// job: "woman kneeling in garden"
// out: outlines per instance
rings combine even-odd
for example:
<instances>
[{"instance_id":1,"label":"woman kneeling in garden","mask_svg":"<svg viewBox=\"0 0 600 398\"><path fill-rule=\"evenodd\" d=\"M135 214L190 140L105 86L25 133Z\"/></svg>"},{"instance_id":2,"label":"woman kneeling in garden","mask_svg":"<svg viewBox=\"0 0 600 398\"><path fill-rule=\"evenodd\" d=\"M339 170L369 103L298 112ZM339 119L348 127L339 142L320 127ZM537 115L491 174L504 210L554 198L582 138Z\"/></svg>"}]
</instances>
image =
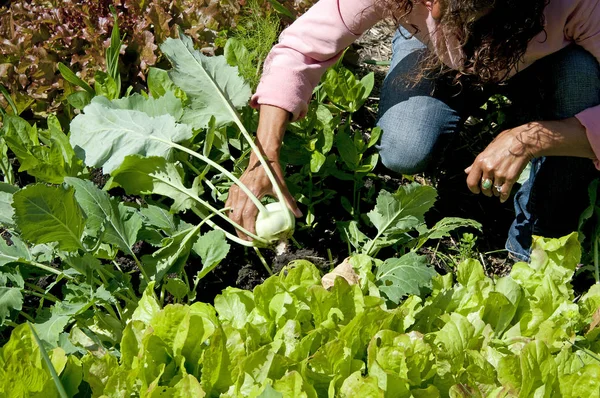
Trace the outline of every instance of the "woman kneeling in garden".
<instances>
[{"instance_id":1,"label":"woman kneeling in garden","mask_svg":"<svg viewBox=\"0 0 600 398\"><path fill-rule=\"evenodd\" d=\"M384 131L378 148L384 165L397 173L414 174L425 170L450 134L456 133L465 117L487 99L491 91L501 89L512 101L520 125L500 133L466 170L466 182L470 191L506 201L521 172L531 162L531 175L514 196L516 216L508 234L507 249L518 258L528 260L532 235L558 237L577 229L578 218L586 203L588 183L599 175L600 131L600 0L439 0L429 1L395 0L321 0L284 32L266 60L261 82L252 100L252 105L261 108L257 139L279 178L290 207L298 217L302 215L285 186L278 157L287 123L305 116L312 92L326 69L337 61L343 50L374 24L385 17L393 17L400 26L393 40L392 63L382 89L378 126ZM252 232L257 209L234 185L227 205L237 210L229 216ZM272 193L269 180L254 157L241 180L259 196Z\"/></svg>"}]
</instances>

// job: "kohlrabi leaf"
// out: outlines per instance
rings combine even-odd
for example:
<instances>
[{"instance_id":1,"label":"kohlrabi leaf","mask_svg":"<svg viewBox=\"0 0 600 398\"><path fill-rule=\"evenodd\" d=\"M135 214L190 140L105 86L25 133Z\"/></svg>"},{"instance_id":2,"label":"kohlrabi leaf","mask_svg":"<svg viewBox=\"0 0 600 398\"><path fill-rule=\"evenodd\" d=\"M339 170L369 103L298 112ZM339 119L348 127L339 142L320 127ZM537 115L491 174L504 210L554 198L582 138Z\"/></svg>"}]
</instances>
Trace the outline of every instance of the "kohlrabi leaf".
<instances>
[{"instance_id":1,"label":"kohlrabi leaf","mask_svg":"<svg viewBox=\"0 0 600 398\"><path fill-rule=\"evenodd\" d=\"M224 233L218 230L213 230L199 237L197 241L194 244L192 250L201 257L202 263L202 269L197 274L196 278L201 279L218 265L228 254L230 247L226 240Z\"/></svg>"},{"instance_id":2,"label":"kohlrabi leaf","mask_svg":"<svg viewBox=\"0 0 600 398\"><path fill-rule=\"evenodd\" d=\"M13 207L15 211L15 220L23 238L33 243L38 244L57 242L57 248L66 251L72 251L82 248L81 238L85 227L85 219L82 211L74 196L74 188L64 188L60 186L48 186L44 184L34 184L26 187L13 195Z\"/></svg>"},{"instance_id":3,"label":"kohlrabi leaf","mask_svg":"<svg viewBox=\"0 0 600 398\"><path fill-rule=\"evenodd\" d=\"M32 257L31 253L29 249L17 236L13 235L10 238L12 245L9 246L5 241L4 238L0 239L0 268L8 264L13 263L26 262L31 261Z\"/></svg>"},{"instance_id":4,"label":"kohlrabi leaf","mask_svg":"<svg viewBox=\"0 0 600 398\"><path fill-rule=\"evenodd\" d=\"M52 183L60 184L65 176L75 175L81 170L81 166L76 158L73 150L56 117L52 115L48 117L48 130L44 131L38 130L36 126L31 126L24 120L16 116L5 117L3 127L6 142L18 159L21 165L18 171L25 171L29 174L41 180Z\"/></svg>"},{"instance_id":5,"label":"kohlrabi leaf","mask_svg":"<svg viewBox=\"0 0 600 398\"><path fill-rule=\"evenodd\" d=\"M377 236L365 247L365 254L373 255L374 249L382 246L377 241L383 238L391 244L406 232L424 222L424 215L431 207L434 204L437 194L434 188L414 183L399 188L397 192L393 194L383 190L379 194L375 208L367 214L369 219L378 230Z\"/></svg>"},{"instance_id":6,"label":"kohlrabi leaf","mask_svg":"<svg viewBox=\"0 0 600 398\"><path fill-rule=\"evenodd\" d=\"M392 258L387 260L377 268L376 278L379 288L387 297L391 301L398 304L403 297L410 294L419 295L423 289L431 286L431 280L437 273L433 268L429 267L426 256L421 256L413 252L410 252L399 258Z\"/></svg>"},{"instance_id":7,"label":"kohlrabi leaf","mask_svg":"<svg viewBox=\"0 0 600 398\"><path fill-rule=\"evenodd\" d=\"M183 170L175 164L167 162L166 158L158 157L149 157L145 158L138 156L129 156L125 158L120 167L112 172L114 181L124 188L127 193L136 195L143 194L159 194L170 198L174 201L171 207L172 212L179 212L191 208L196 202L193 198L198 197L200 187L196 185L191 188L187 188L183 183Z\"/></svg>"},{"instance_id":8,"label":"kohlrabi leaf","mask_svg":"<svg viewBox=\"0 0 600 398\"><path fill-rule=\"evenodd\" d=\"M101 190L90 181L85 181L78 178L70 177L66 177L65 183L75 188L75 197L86 215L86 232L92 236L97 236L104 227L105 222L112 217L112 210L110 204L110 198L107 192Z\"/></svg>"},{"instance_id":9,"label":"kohlrabi leaf","mask_svg":"<svg viewBox=\"0 0 600 398\"><path fill-rule=\"evenodd\" d=\"M14 224L13 217L14 213L14 209L12 208L13 194L17 192L19 188L9 184L0 181L0 225L8 226L12 226Z\"/></svg>"},{"instance_id":10,"label":"kohlrabi leaf","mask_svg":"<svg viewBox=\"0 0 600 398\"><path fill-rule=\"evenodd\" d=\"M93 102L112 109L133 110L144 112L151 117L155 117L165 115L171 115L178 121L183 114L183 109L181 101L170 90L162 96L158 98L147 98L137 93L131 96L110 101L105 97L96 97Z\"/></svg>"},{"instance_id":11,"label":"kohlrabi leaf","mask_svg":"<svg viewBox=\"0 0 600 398\"><path fill-rule=\"evenodd\" d=\"M100 232L104 230L102 237L103 242L115 245L120 249L127 253L131 254L131 248L137 239L137 234L141 228L142 224L142 219L138 212L132 208L129 208L123 204L111 199L107 192L102 190L97 187L90 181L86 181L76 178L68 178L64 181L75 188L75 197L87 216L86 229L88 234L97 237Z\"/></svg>"},{"instance_id":12,"label":"kohlrabi leaf","mask_svg":"<svg viewBox=\"0 0 600 398\"><path fill-rule=\"evenodd\" d=\"M424 224L422 228L418 228L419 236L416 240L416 248L421 248L428 240L435 239L440 239L449 236L450 233L458 228L467 227L477 228L481 232L481 224L474 220L455 217L445 217L434 225L430 230Z\"/></svg>"},{"instance_id":13,"label":"kohlrabi leaf","mask_svg":"<svg viewBox=\"0 0 600 398\"><path fill-rule=\"evenodd\" d=\"M197 238L200 228L196 226L180 232L164 240L163 247L155 252L151 255L142 256L142 261L148 275L153 281L160 282L166 274L172 272L176 273L181 272L190 254L194 242Z\"/></svg>"},{"instance_id":14,"label":"kohlrabi leaf","mask_svg":"<svg viewBox=\"0 0 600 398\"><path fill-rule=\"evenodd\" d=\"M142 111L110 108L102 104L105 100L95 100L86 107L83 114L77 116L71 123L71 143L79 157L89 166L102 167L105 173L110 173L120 166L126 156L137 154L144 156L154 156L170 158L173 148L171 144L185 140L192 137L192 128L183 124L178 124L175 118L168 114L152 117Z\"/></svg>"},{"instance_id":15,"label":"kohlrabi leaf","mask_svg":"<svg viewBox=\"0 0 600 398\"><path fill-rule=\"evenodd\" d=\"M155 205L148 205L148 208L142 208L140 212L143 218L144 224L152 226L157 228L163 230L166 234L171 235L177 230L177 225L175 221L174 215L168 211L168 209Z\"/></svg>"},{"instance_id":16,"label":"kohlrabi leaf","mask_svg":"<svg viewBox=\"0 0 600 398\"><path fill-rule=\"evenodd\" d=\"M168 38L160 47L162 51L168 58L173 66L169 74L173 82L186 93L191 103L185 110L182 121L196 128L203 128L207 127L211 117L215 117L217 126L229 123L236 119L236 109L247 105L251 92L249 85L239 76L237 68L231 67L223 56L207 57L194 49L192 41L189 37L181 33L179 39Z\"/></svg>"},{"instance_id":17,"label":"kohlrabi leaf","mask_svg":"<svg viewBox=\"0 0 600 398\"><path fill-rule=\"evenodd\" d=\"M3 326L6 319L9 318L11 311L18 311L22 310L23 298L20 288L14 287L0 286L0 326Z\"/></svg>"}]
</instances>

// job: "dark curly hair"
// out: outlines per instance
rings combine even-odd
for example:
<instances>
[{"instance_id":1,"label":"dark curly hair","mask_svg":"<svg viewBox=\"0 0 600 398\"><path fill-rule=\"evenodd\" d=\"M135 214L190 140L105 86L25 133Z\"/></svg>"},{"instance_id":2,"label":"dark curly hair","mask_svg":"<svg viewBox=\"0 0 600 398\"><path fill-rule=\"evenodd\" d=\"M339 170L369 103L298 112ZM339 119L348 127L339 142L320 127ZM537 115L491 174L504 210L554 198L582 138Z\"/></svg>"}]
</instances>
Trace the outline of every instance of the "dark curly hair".
<instances>
[{"instance_id":1,"label":"dark curly hair","mask_svg":"<svg viewBox=\"0 0 600 398\"><path fill-rule=\"evenodd\" d=\"M464 55L463 63L454 72L445 66L434 53L424 58L418 78L429 76L435 71L453 75L455 82L460 82L464 76L478 85L501 82L517 69L518 64L523 58L529 42L544 29L545 20L543 11L550 0L439 0L442 10L442 16L439 22L439 27L455 34L461 45ZM397 22L403 21L412 10L414 5L424 0L383 0L391 17Z\"/></svg>"}]
</instances>

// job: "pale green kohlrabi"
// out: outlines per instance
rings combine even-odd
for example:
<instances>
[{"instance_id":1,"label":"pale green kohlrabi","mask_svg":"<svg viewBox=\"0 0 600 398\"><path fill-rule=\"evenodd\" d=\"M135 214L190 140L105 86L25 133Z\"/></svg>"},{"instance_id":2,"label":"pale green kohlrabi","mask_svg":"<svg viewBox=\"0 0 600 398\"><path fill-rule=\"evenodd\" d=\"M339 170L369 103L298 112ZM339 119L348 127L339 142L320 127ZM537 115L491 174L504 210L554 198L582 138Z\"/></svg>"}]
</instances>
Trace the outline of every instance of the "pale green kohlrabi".
<instances>
[{"instance_id":1,"label":"pale green kohlrabi","mask_svg":"<svg viewBox=\"0 0 600 398\"><path fill-rule=\"evenodd\" d=\"M295 223L295 219L293 214L286 205L285 203L279 202L273 202L264 206L264 210L260 210L257 217L255 226L256 234L261 238L270 242L283 240L291 237L294 231Z\"/></svg>"}]
</instances>

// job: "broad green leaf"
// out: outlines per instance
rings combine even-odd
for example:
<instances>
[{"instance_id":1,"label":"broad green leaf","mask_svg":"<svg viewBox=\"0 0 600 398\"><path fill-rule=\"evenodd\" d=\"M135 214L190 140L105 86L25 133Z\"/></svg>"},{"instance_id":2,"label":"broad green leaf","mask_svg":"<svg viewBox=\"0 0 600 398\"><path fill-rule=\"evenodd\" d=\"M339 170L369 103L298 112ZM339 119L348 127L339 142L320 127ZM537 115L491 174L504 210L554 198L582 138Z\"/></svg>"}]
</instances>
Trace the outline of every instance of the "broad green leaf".
<instances>
[{"instance_id":1,"label":"broad green leaf","mask_svg":"<svg viewBox=\"0 0 600 398\"><path fill-rule=\"evenodd\" d=\"M436 375L436 370L432 347L425 342L421 334L413 331L407 334L403 334L388 330L381 330L371 338L368 348L368 366L370 375L377 377L379 387L390 396L403 396L408 393L410 386L419 386L425 384Z\"/></svg>"},{"instance_id":2,"label":"broad green leaf","mask_svg":"<svg viewBox=\"0 0 600 398\"><path fill-rule=\"evenodd\" d=\"M182 121L196 128L203 128L207 127L211 117L215 117L217 126L229 123L237 118L235 109L247 105L251 92L250 88L239 75L237 69L228 65L223 56L207 57L195 50L191 39L181 33L179 39L168 38L160 47L173 66L169 74L173 82L185 91L191 103L185 110Z\"/></svg>"},{"instance_id":3,"label":"broad green leaf","mask_svg":"<svg viewBox=\"0 0 600 398\"><path fill-rule=\"evenodd\" d=\"M469 259L462 262L458 265L456 274L457 278L457 282L467 287L473 288L477 288L477 282L484 280L486 278L483 267L479 261L473 259Z\"/></svg>"},{"instance_id":4,"label":"broad green leaf","mask_svg":"<svg viewBox=\"0 0 600 398\"><path fill-rule=\"evenodd\" d=\"M354 221L348 222L338 222L337 225L342 234L342 238L347 242L352 245L357 252L361 251L365 244L365 243L369 241L368 237L364 233L360 231L358 222Z\"/></svg>"},{"instance_id":5,"label":"broad green leaf","mask_svg":"<svg viewBox=\"0 0 600 398\"><path fill-rule=\"evenodd\" d=\"M158 98L164 96L168 92L173 92L174 95L184 101L187 98L184 92L180 88L176 86L170 78L167 71L158 68L150 67L148 74L148 90L150 94L153 98Z\"/></svg>"},{"instance_id":6,"label":"broad green leaf","mask_svg":"<svg viewBox=\"0 0 600 398\"><path fill-rule=\"evenodd\" d=\"M13 195L13 207L15 211L15 221L24 238L37 244L56 242L59 249L67 251L72 251L82 248L81 239L85 225L85 220L81 209L76 201L73 188L66 189L59 186L49 186L42 184L35 184L26 187Z\"/></svg>"},{"instance_id":7,"label":"broad green leaf","mask_svg":"<svg viewBox=\"0 0 600 398\"><path fill-rule=\"evenodd\" d=\"M383 398L385 396L384 391L379 388L377 378L373 377L362 377L361 370L353 373L347 378L343 382L340 390L339 397L342 398L369 397L375 398L379 397Z\"/></svg>"},{"instance_id":8,"label":"broad green leaf","mask_svg":"<svg viewBox=\"0 0 600 398\"><path fill-rule=\"evenodd\" d=\"M57 346L60 333L62 333L69 322L71 318L71 315L66 315L53 313L50 319L45 322L33 325L35 328L41 340L47 342L52 348Z\"/></svg>"},{"instance_id":9,"label":"broad green leaf","mask_svg":"<svg viewBox=\"0 0 600 398\"><path fill-rule=\"evenodd\" d=\"M474 220L455 217L446 217L439 221L430 229L424 228L419 230L420 235L417 240L418 241L416 248L422 247L428 240L435 239L439 239L450 236L450 233L458 228L467 227L477 228L480 232L482 227L480 223Z\"/></svg>"},{"instance_id":10,"label":"broad green leaf","mask_svg":"<svg viewBox=\"0 0 600 398\"><path fill-rule=\"evenodd\" d=\"M113 171L113 175L114 181L123 187L127 193L136 195L143 194L159 194L170 198L174 201L171 208L173 212L183 211L190 208L198 202L193 198L197 198L199 193L197 185L191 188L185 187L183 183L183 171L181 167L169 162L164 158L158 157L149 157L145 158L138 156L129 156L125 158L120 167Z\"/></svg>"},{"instance_id":11,"label":"broad green leaf","mask_svg":"<svg viewBox=\"0 0 600 398\"><path fill-rule=\"evenodd\" d=\"M89 105L91 101L94 96L84 91L78 91L67 96L67 100L70 105L76 109L81 110L85 108L85 106Z\"/></svg>"},{"instance_id":12,"label":"broad green leaf","mask_svg":"<svg viewBox=\"0 0 600 398\"><path fill-rule=\"evenodd\" d=\"M16 327L11 334L10 339L6 345L0 349L0 390L0 394L4 393L5 396L16 397L26 396L44 392L48 397L57 396L54 388L50 385L51 390L43 391L49 380L52 383L50 374L42 361L40 350L28 325L24 323Z\"/></svg>"},{"instance_id":13,"label":"broad green leaf","mask_svg":"<svg viewBox=\"0 0 600 398\"><path fill-rule=\"evenodd\" d=\"M358 80L351 71L343 67L330 68L325 75L324 80L323 87L329 99L338 107L347 112L354 113L363 105L373 87L374 81L374 77L372 73L364 77L362 81Z\"/></svg>"},{"instance_id":14,"label":"broad green leaf","mask_svg":"<svg viewBox=\"0 0 600 398\"><path fill-rule=\"evenodd\" d=\"M520 361L522 376L522 382L520 392L520 396L552 397L554 391L558 390L557 366L547 346L542 342L538 340L526 345L520 356Z\"/></svg>"},{"instance_id":15,"label":"broad green leaf","mask_svg":"<svg viewBox=\"0 0 600 398\"><path fill-rule=\"evenodd\" d=\"M106 73L99 70L95 72L94 79L95 82L94 85L96 96L102 96L106 97L110 99L115 99L119 98L120 94L120 79L115 80L113 77Z\"/></svg>"},{"instance_id":16,"label":"broad green leaf","mask_svg":"<svg viewBox=\"0 0 600 398\"><path fill-rule=\"evenodd\" d=\"M404 232L423 222L424 215L431 207L435 201L437 195L435 189L431 187L414 183L409 185L400 187L396 193L390 193L386 191L381 191L377 199L377 204L373 211L368 213L368 217L381 234L391 234Z\"/></svg>"},{"instance_id":17,"label":"broad green leaf","mask_svg":"<svg viewBox=\"0 0 600 398\"><path fill-rule=\"evenodd\" d=\"M227 322L237 329L242 329L249 320L248 318L250 314L255 307L252 292L231 287L226 287L221 294L216 296L214 301L214 305L219 317L219 320L223 323Z\"/></svg>"},{"instance_id":18,"label":"broad green leaf","mask_svg":"<svg viewBox=\"0 0 600 398\"><path fill-rule=\"evenodd\" d=\"M177 230L177 226L173 214L166 209L162 207L155 205L148 205L148 207L140 209L140 212L143 218L145 224L153 226L162 230L166 233L170 235L174 233Z\"/></svg>"},{"instance_id":19,"label":"broad green leaf","mask_svg":"<svg viewBox=\"0 0 600 398\"><path fill-rule=\"evenodd\" d=\"M152 117L141 111L109 108L101 104L101 100L94 99L84 110L84 114L78 115L71 123L71 142L78 156L89 166L102 167L105 173L110 173L120 166L126 156L135 154L170 158L173 148L171 144L185 140L192 137L192 131L189 126L177 123L175 118L170 115L163 115Z\"/></svg>"},{"instance_id":20,"label":"broad green leaf","mask_svg":"<svg viewBox=\"0 0 600 398\"><path fill-rule=\"evenodd\" d=\"M72 84L83 88L86 92L92 96L95 94L94 90L85 82L81 79L65 65L60 61L57 65L59 71L65 80L66 80Z\"/></svg>"},{"instance_id":21,"label":"broad green leaf","mask_svg":"<svg viewBox=\"0 0 600 398\"><path fill-rule=\"evenodd\" d=\"M0 182L0 225L8 226L12 226L14 222L13 220L14 210L12 207L13 195L15 193L20 189L12 185L6 183Z\"/></svg>"},{"instance_id":22,"label":"broad green leaf","mask_svg":"<svg viewBox=\"0 0 600 398\"><path fill-rule=\"evenodd\" d=\"M177 122L183 116L183 109L181 101L170 90L162 96L158 98L147 98L137 93L131 96L113 100L111 101L104 97L94 98L94 102L103 106L112 109L133 110L143 112L151 117L156 117L164 115L170 115L174 117Z\"/></svg>"},{"instance_id":23,"label":"broad green leaf","mask_svg":"<svg viewBox=\"0 0 600 398\"><path fill-rule=\"evenodd\" d=\"M4 266L11 263L18 263L22 262L26 263L32 260L32 256L30 251L28 247L15 235L11 235L11 240L13 244L9 246L2 237L0 240L0 267Z\"/></svg>"},{"instance_id":24,"label":"broad green leaf","mask_svg":"<svg viewBox=\"0 0 600 398\"><path fill-rule=\"evenodd\" d=\"M257 398L284 398L284 395L276 390L269 384L268 383L262 392Z\"/></svg>"},{"instance_id":25,"label":"broad green leaf","mask_svg":"<svg viewBox=\"0 0 600 398\"><path fill-rule=\"evenodd\" d=\"M294 14L280 3L278 0L269 0L269 2L277 12L283 15L284 15L292 20L295 20L296 18Z\"/></svg>"},{"instance_id":26,"label":"broad green leaf","mask_svg":"<svg viewBox=\"0 0 600 398\"><path fill-rule=\"evenodd\" d=\"M358 150L354 144L354 142L346 132L342 131L336 134L336 145L342 159L346 165L351 171L355 171L358 167L361 159L361 155Z\"/></svg>"},{"instance_id":27,"label":"broad green leaf","mask_svg":"<svg viewBox=\"0 0 600 398\"><path fill-rule=\"evenodd\" d=\"M317 396L315 390L309 383L305 382L300 374L296 371L289 372L283 377L274 382L273 387L276 391L280 392L285 397L310 398L316 398Z\"/></svg>"},{"instance_id":28,"label":"broad green leaf","mask_svg":"<svg viewBox=\"0 0 600 398\"><path fill-rule=\"evenodd\" d=\"M182 280L178 278L169 278L165 284L165 289L175 297L176 299L180 300L184 298L189 292L189 286Z\"/></svg>"},{"instance_id":29,"label":"broad green leaf","mask_svg":"<svg viewBox=\"0 0 600 398\"><path fill-rule=\"evenodd\" d=\"M131 319L134 320L142 321L144 324L149 325L152 318L160 311L160 307L158 303L154 294L154 290L155 282L151 280L146 288L139 302L137 307L132 315Z\"/></svg>"},{"instance_id":30,"label":"broad green leaf","mask_svg":"<svg viewBox=\"0 0 600 398\"><path fill-rule=\"evenodd\" d=\"M187 398L189 397L202 398L206 396L199 381L193 376L188 374L184 376L172 387L158 386L153 390L148 391L147 398Z\"/></svg>"},{"instance_id":31,"label":"broad green leaf","mask_svg":"<svg viewBox=\"0 0 600 398\"><path fill-rule=\"evenodd\" d=\"M600 396L600 364L596 363L596 364L587 365L580 370L572 374L560 378L560 391L563 398L592 397L596 397Z\"/></svg>"},{"instance_id":32,"label":"broad green leaf","mask_svg":"<svg viewBox=\"0 0 600 398\"><path fill-rule=\"evenodd\" d=\"M426 288L431 287L431 280L437 273L433 268L429 267L426 256L420 256L413 252L409 253L399 258L392 258L387 260L377 268L376 278L379 288L387 297L391 301L398 304L403 297L410 294L419 295Z\"/></svg>"},{"instance_id":33,"label":"broad green leaf","mask_svg":"<svg viewBox=\"0 0 600 398\"><path fill-rule=\"evenodd\" d=\"M67 177L64 182L75 189L75 197L78 203L86 214L86 232L92 236L97 236L104 228L106 221L112 219L112 208L110 204L110 198L107 192L100 190L92 181L85 181L78 178L71 177Z\"/></svg>"},{"instance_id":34,"label":"broad green leaf","mask_svg":"<svg viewBox=\"0 0 600 398\"><path fill-rule=\"evenodd\" d=\"M4 121L5 141L19 160L21 166L19 171L26 171L31 175L47 182L58 184L62 183L64 176L75 175L81 170L79 163L74 158L74 152L61 128L56 116L52 115L48 117L48 131L39 131L36 126L31 126L24 120L16 116L5 116Z\"/></svg>"},{"instance_id":35,"label":"broad green leaf","mask_svg":"<svg viewBox=\"0 0 600 398\"><path fill-rule=\"evenodd\" d=\"M393 194L383 190L379 194L375 208L368 213L368 217L378 231L376 238L365 248L366 254L373 254L375 248L382 245L377 240L386 240L390 242L385 245L393 244L403 234L409 230L424 222L424 213L429 210L435 201L437 194L434 188L413 183L399 188L397 192Z\"/></svg>"},{"instance_id":36,"label":"broad green leaf","mask_svg":"<svg viewBox=\"0 0 600 398\"><path fill-rule=\"evenodd\" d=\"M201 279L218 265L228 254L230 247L226 240L224 233L218 230L213 230L199 237L197 241L193 245L192 249L202 260L202 269L197 274L196 278Z\"/></svg>"},{"instance_id":37,"label":"broad green leaf","mask_svg":"<svg viewBox=\"0 0 600 398\"><path fill-rule=\"evenodd\" d=\"M248 50L243 44L242 41L234 37L228 39L225 45L224 50L224 55L225 59L230 66L235 67L239 65L244 65L251 64L252 60L252 56Z\"/></svg>"},{"instance_id":38,"label":"broad green leaf","mask_svg":"<svg viewBox=\"0 0 600 398\"><path fill-rule=\"evenodd\" d=\"M312 173L318 173L323 165L325 164L326 159L325 155L324 155L318 151L313 151L311 154L310 169Z\"/></svg>"},{"instance_id":39,"label":"broad green leaf","mask_svg":"<svg viewBox=\"0 0 600 398\"><path fill-rule=\"evenodd\" d=\"M0 287L0 326L4 325L5 320L9 318L11 311L21 311L23 302L23 297L21 293L21 289L16 287Z\"/></svg>"},{"instance_id":40,"label":"broad green leaf","mask_svg":"<svg viewBox=\"0 0 600 398\"><path fill-rule=\"evenodd\" d=\"M111 199L107 192L101 190L90 181L86 181L75 178L66 178L65 182L75 188L75 197L87 216L86 228L91 236L98 236L101 230L105 230L104 234L102 238L104 242L115 245L120 249L127 253L132 254L131 248L137 239L137 235L142 225L141 217L138 212L131 208L125 206L124 204Z\"/></svg>"},{"instance_id":41,"label":"broad green leaf","mask_svg":"<svg viewBox=\"0 0 600 398\"><path fill-rule=\"evenodd\" d=\"M198 225L177 233L163 242L163 247L155 252L151 255L142 256L142 261L148 275L153 281L160 282L167 273L177 273L181 272L190 254L194 242L197 238L200 228Z\"/></svg>"}]
</instances>

